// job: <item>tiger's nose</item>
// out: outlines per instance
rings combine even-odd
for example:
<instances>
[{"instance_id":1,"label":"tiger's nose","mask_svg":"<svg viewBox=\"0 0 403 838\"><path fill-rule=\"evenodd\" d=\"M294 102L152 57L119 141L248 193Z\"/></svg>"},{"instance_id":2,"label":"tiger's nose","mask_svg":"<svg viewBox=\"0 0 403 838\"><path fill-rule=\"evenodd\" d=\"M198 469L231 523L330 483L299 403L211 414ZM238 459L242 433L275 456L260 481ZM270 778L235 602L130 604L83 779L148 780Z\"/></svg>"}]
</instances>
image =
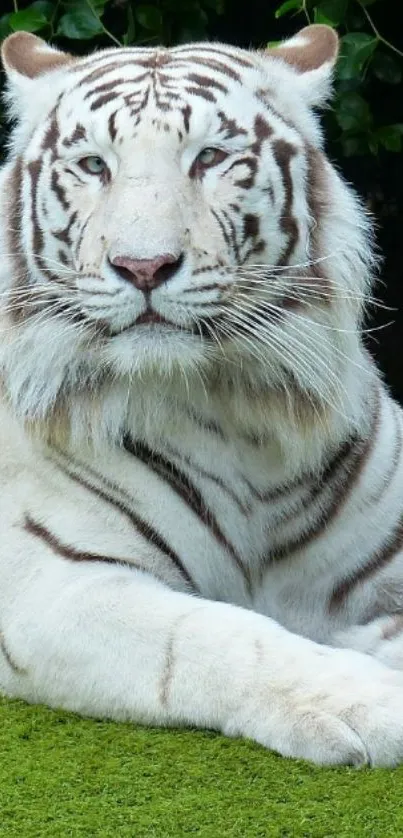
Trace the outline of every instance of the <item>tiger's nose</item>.
<instances>
[{"instance_id":1,"label":"tiger's nose","mask_svg":"<svg viewBox=\"0 0 403 838\"><path fill-rule=\"evenodd\" d=\"M117 255L113 259L109 259L109 262L121 277L132 284L139 290L143 292L151 291L171 279L182 264L183 260L183 253L179 258L171 254L162 254L150 259L133 259L130 257Z\"/></svg>"}]
</instances>

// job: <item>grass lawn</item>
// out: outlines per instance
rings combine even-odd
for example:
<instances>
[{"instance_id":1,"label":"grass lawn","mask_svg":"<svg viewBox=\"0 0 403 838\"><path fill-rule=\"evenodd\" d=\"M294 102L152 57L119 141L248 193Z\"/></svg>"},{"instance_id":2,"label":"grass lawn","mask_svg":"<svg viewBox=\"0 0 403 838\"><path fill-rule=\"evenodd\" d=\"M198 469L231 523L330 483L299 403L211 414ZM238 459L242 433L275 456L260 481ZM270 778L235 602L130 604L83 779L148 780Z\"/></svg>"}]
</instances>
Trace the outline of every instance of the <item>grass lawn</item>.
<instances>
[{"instance_id":1,"label":"grass lawn","mask_svg":"<svg viewBox=\"0 0 403 838\"><path fill-rule=\"evenodd\" d=\"M210 732L156 730L81 719L67 713L0 699L0 835L9 838L78 838L82 836L176 838L195 835L204 838L259 838L263 836L314 836L318 838L368 836L380 838L403 836L403 769L393 770L320 769L305 763L283 759L250 742L229 740Z\"/></svg>"}]
</instances>

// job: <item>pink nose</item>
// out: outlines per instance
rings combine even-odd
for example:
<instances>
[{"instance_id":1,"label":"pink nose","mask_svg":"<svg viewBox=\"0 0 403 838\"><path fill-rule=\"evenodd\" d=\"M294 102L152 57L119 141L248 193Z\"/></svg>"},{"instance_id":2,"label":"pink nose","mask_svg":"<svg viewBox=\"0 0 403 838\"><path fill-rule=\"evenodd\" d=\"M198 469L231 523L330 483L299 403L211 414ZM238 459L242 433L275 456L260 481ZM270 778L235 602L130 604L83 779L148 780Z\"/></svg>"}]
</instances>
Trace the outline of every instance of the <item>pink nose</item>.
<instances>
[{"instance_id":1,"label":"pink nose","mask_svg":"<svg viewBox=\"0 0 403 838\"><path fill-rule=\"evenodd\" d=\"M123 279L130 282L138 289L144 292L151 291L169 280L180 266L182 262L182 257L178 258L171 254L164 254L156 256L152 259L134 259L124 256L116 256L110 260L111 264Z\"/></svg>"}]
</instances>

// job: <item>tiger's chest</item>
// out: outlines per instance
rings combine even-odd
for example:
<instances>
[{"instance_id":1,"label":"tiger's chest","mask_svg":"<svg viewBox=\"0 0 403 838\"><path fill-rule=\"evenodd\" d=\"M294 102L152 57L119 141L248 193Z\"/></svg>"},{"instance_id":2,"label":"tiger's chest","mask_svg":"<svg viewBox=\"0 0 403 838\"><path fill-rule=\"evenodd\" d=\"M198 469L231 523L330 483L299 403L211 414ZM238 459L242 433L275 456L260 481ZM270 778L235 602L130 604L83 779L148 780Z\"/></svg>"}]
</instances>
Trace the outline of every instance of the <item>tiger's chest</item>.
<instances>
[{"instance_id":1,"label":"tiger's chest","mask_svg":"<svg viewBox=\"0 0 403 838\"><path fill-rule=\"evenodd\" d=\"M215 432L204 429L187 433L184 428L182 433L167 433L163 440L141 440L127 436L121 449L113 451L110 456L103 459L99 478L106 493L118 486L118 493L130 507L175 554L186 568L198 593L209 598L227 600L245 606L253 607L253 591L260 583L260 563L269 549L271 524L274 518L272 506L264 499L264 485L270 484L260 455L249 442L229 441ZM89 464L88 460L82 464L84 480ZM278 516L281 508L278 504L274 514Z\"/></svg>"},{"instance_id":2,"label":"tiger's chest","mask_svg":"<svg viewBox=\"0 0 403 838\"><path fill-rule=\"evenodd\" d=\"M312 488L305 479L285 480L274 451L259 446L252 440L225 436L213 424L196 427L184 420L180 431L166 431L163 438L126 436L122 448L113 447L99 459L92 454L46 450L43 456L24 454L24 466L19 473L18 484L11 477L10 531L27 525L37 551L29 560L39 565L52 559L50 552L60 560L87 561L101 559L140 567L173 587L192 589L197 596L230 602L272 616L290 628L316 635L315 624L326 596L327 573L319 574L315 551L303 546L304 533L314 511L308 502ZM10 458L21 463L21 449L18 444ZM7 527L8 516L2 503L3 524ZM301 561L298 555L301 550L307 554Z\"/></svg>"},{"instance_id":3,"label":"tiger's chest","mask_svg":"<svg viewBox=\"0 0 403 838\"><path fill-rule=\"evenodd\" d=\"M181 431L166 432L163 438L140 439L127 435L121 448L112 450L103 458L100 469L86 456L71 466L68 462L57 464L66 469L66 491L75 493L72 509L79 522L81 545L94 552L114 549L114 554L129 561L145 555L144 566L154 572L152 553L162 552L165 565L177 560L185 570L197 594L208 598L227 601L275 616L280 600L282 612L290 610L290 621L295 616L296 604L290 597L290 585L305 589L308 597L316 580L314 566L297 580L284 554L284 545L297 541L309 518L305 507L310 488L304 480L284 481L281 464L273 451L259 447L255 441L239 437L229 438L212 426L191 427L184 421ZM75 485L71 486L71 476L74 472ZM306 609L313 610L309 601Z\"/></svg>"}]
</instances>

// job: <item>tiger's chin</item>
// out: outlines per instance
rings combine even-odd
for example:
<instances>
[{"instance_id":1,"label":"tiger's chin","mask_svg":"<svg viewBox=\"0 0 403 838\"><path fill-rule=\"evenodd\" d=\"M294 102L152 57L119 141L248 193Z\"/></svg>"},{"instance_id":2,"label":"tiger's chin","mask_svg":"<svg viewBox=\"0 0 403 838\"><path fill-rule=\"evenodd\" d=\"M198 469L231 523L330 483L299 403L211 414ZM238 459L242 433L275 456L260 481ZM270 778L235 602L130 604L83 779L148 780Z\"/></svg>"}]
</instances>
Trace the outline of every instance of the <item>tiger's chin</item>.
<instances>
[{"instance_id":1,"label":"tiger's chin","mask_svg":"<svg viewBox=\"0 0 403 838\"><path fill-rule=\"evenodd\" d=\"M211 366L213 355L212 348L200 334L165 321L164 323L135 324L112 336L106 341L101 354L107 366L113 369L115 375L143 376L149 374L153 376L156 382L162 377L163 379L175 374L190 375L192 370L196 373Z\"/></svg>"}]
</instances>

